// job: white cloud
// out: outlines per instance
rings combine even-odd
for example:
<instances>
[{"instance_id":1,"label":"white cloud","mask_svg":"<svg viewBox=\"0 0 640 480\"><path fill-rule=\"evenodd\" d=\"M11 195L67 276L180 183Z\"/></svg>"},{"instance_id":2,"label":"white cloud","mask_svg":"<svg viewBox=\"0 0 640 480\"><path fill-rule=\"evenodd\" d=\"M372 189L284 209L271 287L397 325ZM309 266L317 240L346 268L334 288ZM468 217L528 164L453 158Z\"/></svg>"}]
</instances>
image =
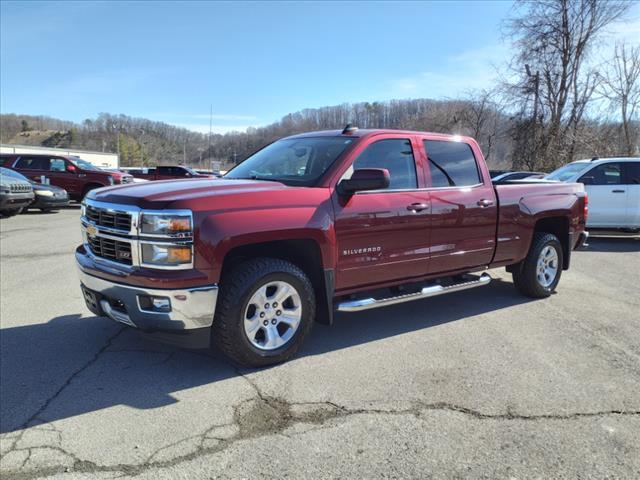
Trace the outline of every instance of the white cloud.
<instances>
[{"instance_id":1,"label":"white cloud","mask_svg":"<svg viewBox=\"0 0 640 480\"><path fill-rule=\"evenodd\" d=\"M506 60L508 55L508 48L503 44L498 45L491 45L465 51L450 57L442 64L442 68L437 70L428 70L395 80L390 87L394 96L407 97L450 98L459 96L471 90L489 88L495 84L497 76L496 69L498 65Z\"/></svg>"}]
</instances>

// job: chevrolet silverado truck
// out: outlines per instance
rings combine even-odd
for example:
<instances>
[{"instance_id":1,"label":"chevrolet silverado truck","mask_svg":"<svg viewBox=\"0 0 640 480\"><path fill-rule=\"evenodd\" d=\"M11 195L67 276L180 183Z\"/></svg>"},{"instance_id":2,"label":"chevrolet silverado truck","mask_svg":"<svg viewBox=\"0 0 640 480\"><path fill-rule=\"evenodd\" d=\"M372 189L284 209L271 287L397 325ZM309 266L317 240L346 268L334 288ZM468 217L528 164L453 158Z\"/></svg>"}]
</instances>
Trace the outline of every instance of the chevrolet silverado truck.
<instances>
[{"instance_id":1,"label":"chevrolet silverado truck","mask_svg":"<svg viewBox=\"0 0 640 480\"><path fill-rule=\"evenodd\" d=\"M12 169L33 180L40 183L47 183L61 188L67 191L71 199L78 201L82 200L89 191L105 186L130 183L134 181L131 175L119 172L110 172L100 169L89 162L78 157L72 156L44 154L1 154L0 159L0 165Z\"/></svg>"},{"instance_id":2,"label":"chevrolet silverado truck","mask_svg":"<svg viewBox=\"0 0 640 480\"><path fill-rule=\"evenodd\" d=\"M536 298L547 297L556 289L563 270L568 270L572 251L586 241L587 200L583 185L535 180L493 185L480 148L472 138L409 131L361 130L348 126L344 130L307 133L284 138L261 149L227 173L222 179L188 179L109 187L90 192L82 205L81 228L84 241L75 252L85 302L91 311L137 329L145 335L186 347L206 348L214 344L239 365L263 366L287 360L298 350L315 321L332 324L335 312L356 312L483 286L490 282L489 268L504 267L512 273L515 286L525 295Z\"/></svg>"}]
</instances>

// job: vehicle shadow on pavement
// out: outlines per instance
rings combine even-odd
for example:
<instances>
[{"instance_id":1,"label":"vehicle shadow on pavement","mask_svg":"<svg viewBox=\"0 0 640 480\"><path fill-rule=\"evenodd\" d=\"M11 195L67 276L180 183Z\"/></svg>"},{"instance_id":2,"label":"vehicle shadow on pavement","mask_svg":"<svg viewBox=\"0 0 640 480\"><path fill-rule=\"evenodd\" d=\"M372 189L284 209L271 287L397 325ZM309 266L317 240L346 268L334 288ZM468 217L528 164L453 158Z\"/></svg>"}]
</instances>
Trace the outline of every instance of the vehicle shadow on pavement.
<instances>
[{"instance_id":1,"label":"vehicle shadow on pavement","mask_svg":"<svg viewBox=\"0 0 640 480\"><path fill-rule=\"evenodd\" d=\"M585 249L577 251L592 252L621 253L640 252L640 237L596 237L598 238L590 237L588 241L588 245Z\"/></svg>"},{"instance_id":2,"label":"vehicle shadow on pavement","mask_svg":"<svg viewBox=\"0 0 640 480\"><path fill-rule=\"evenodd\" d=\"M239 376L242 371L229 363L219 352L182 350L142 339L135 331L102 317L85 317L76 314L56 317L45 323L0 329L0 433L6 433L41 423L63 419L119 405L140 409L151 409L176 403L175 393ZM472 321L471 317L532 301L518 294L511 283L496 279L488 286L472 290L365 312L337 315L333 327L317 324L298 356L318 355L458 320Z\"/></svg>"},{"instance_id":3,"label":"vehicle shadow on pavement","mask_svg":"<svg viewBox=\"0 0 640 480\"><path fill-rule=\"evenodd\" d=\"M506 282L500 279L494 279L488 286L422 300L415 301L384 308L347 314L337 314L333 326L316 325L311 336L302 348L301 355L315 355L395 336L456 321L472 321L468 318L521 304L535 301L520 294L511 282Z\"/></svg>"}]
</instances>

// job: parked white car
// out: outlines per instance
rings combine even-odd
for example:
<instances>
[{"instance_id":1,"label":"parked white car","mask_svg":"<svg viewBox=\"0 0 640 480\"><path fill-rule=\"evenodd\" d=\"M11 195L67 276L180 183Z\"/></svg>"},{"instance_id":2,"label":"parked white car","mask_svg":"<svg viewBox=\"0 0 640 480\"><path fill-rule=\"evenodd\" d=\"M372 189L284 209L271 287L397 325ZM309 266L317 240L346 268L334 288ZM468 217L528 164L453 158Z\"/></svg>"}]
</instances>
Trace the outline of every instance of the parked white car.
<instances>
[{"instance_id":1,"label":"parked white car","mask_svg":"<svg viewBox=\"0 0 640 480\"><path fill-rule=\"evenodd\" d=\"M597 158L590 160L580 160L568 164L547 175L544 179L568 182L576 182L583 183L587 192L589 201L589 213L587 223L587 228L621 228L635 230L640 230L640 156L631 158Z\"/></svg>"}]
</instances>

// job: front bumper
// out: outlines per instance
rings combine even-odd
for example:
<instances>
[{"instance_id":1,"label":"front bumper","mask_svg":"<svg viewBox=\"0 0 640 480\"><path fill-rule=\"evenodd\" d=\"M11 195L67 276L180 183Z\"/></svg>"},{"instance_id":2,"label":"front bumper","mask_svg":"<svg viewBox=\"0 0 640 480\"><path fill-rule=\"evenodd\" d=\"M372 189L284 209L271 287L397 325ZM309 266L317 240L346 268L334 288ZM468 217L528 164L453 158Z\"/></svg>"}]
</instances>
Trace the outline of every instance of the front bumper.
<instances>
[{"instance_id":1,"label":"front bumper","mask_svg":"<svg viewBox=\"0 0 640 480\"><path fill-rule=\"evenodd\" d=\"M79 274L83 293L88 309L99 316L106 316L114 320L138 329L145 336L186 348L207 348L210 344L210 332L217 300L218 290L217 284L198 288L178 289L152 289L116 283L90 275L80 269ZM169 310L157 311L149 301L148 298L167 299L170 303Z\"/></svg>"},{"instance_id":2,"label":"front bumper","mask_svg":"<svg viewBox=\"0 0 640 480\"><path fill-rule=\"evenodd\" d=\"M46 209L50 209L63 207L68 205L70 201L68 194L62 197L47 197L39 195L36 195L32 204L31 202L30 208Z\"/></svg>"},{"instance_id":3,"label":"front bumper","mask_svg":"<svg viewBox=\"0 0 640 480\"><path fill-rule=\"evenodd\" d=\"M31 192L25 192L23 193L4 193L0 194L0 209L5 210L22 208L28 206L32 202L34 198L34 194Z\"/></svg>"}]
</instances>

